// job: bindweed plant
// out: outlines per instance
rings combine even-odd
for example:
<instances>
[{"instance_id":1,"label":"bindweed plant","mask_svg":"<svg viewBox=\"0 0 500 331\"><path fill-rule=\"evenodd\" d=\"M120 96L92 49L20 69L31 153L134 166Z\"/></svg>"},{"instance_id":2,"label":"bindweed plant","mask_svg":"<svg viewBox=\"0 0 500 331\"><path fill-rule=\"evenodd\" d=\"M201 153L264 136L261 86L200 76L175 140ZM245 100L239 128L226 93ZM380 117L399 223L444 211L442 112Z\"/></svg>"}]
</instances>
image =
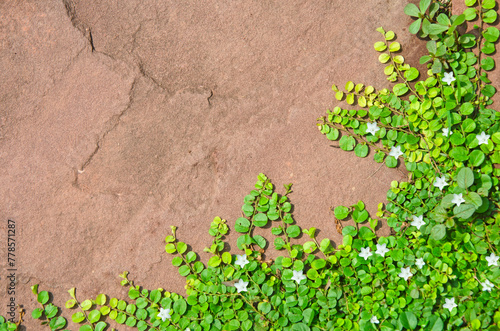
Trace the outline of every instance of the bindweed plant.
<instances>
[{"instance_id":1,"label":"bindweed plant","mask_svg":"<svg viewBox=\"0 0 500 331\"><path fill-rule=\"evenodd\" d=\"M290 200L291 184L286 186L283 194L275 193L275 187L263 173L259 175L254 189L244 199L241 217L235 221L234 230L240 234L237 240L238 254L227 252L224 240L230 229L225 219L215 217L208 232L214 240L204 251L211 255L206 266L176 235L177 228L172 226L165 245L166 252L173 255L172 263L186 279L186 297L160 289L149 290L136 285L125 272L120 275L122 285L129 288L127 301L104 295L78 302L73 288L65 308L75 310L71 321L81 324L80 331L107 329L109 320L142 330L315 330L500 330L500 212L499 186L500 164L500 113L492 108L491 98L496 91L487 75L496 66L492 57L500 34L498 28L488 25L497 21L496 2L492 0L464 0L468 8L460 15L450 15L450 1L421 0L418 5L408 4L403 11L415 19L408 31L426 39L427 55L421 56L420 63L429 67L424 78L417 68L406 63L395 33L379 28L382 40L374 44L388 80L395 83L391 90L347 82L343 91L334 85L335 98L348 104L348 109L336 107L318 120L318 128L330 141L337 141L341 149L365 158L372 152L375 161L392 168L404 164L409 174L408 181L391 183L386 204L380 203L375 218L370 217L363 202L333 208L338 228L344 237L337 247L327 238L318 239L315 228L302 229L294 222ZM32 311L33 318L45 318L44 323L54 330L63 329L67 324L57 308L49 302L49 295L35 286L33 291L42 307ZM273 260L266 260L263 254L271 245L285 254ZM391 236L378 237L376 231L381 220L391 228ZM270 229L273 241L254 233L256 228ZM341 221L351 217L355 225L341 226ZM467 24L473 25L471 33L460 33ZM296 239L302 235L308 239L300 244Z\"/></svg>"}]
</instances>

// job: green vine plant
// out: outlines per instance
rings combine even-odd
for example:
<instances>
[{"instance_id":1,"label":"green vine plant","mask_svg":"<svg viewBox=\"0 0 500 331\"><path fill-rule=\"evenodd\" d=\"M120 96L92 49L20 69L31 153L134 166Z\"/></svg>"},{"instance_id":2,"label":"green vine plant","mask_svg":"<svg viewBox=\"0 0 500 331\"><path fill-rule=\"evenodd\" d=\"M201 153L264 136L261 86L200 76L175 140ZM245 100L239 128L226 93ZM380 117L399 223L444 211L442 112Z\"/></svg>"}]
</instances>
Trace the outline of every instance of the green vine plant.
<instances>
[{"instance_id":1,"label":"green vine plant","mask_svg":"<svg viewBox=\"0 0 500 331\"><path fill-rule=\"evenodd\" d=\"M450 15L451 1L421 0L418 5L408 3L403 12L415 18L408 31L426 40L428 54L421 57L420 63L428 66L424 78L416 68L406 63L395 33L379 28L383 40L373 44L388 80L394 83L392 90L347 82L343 91L334 85L335 98L348 104L348 110L337 106L318 119L318 128L330 141L337 141L341 149L365 158L372 152L375 161L391 168L404 164L409 174L408 181L393 181L387 193L387 203L379 203L375 218L370 217L362 200L350 206L336 206L334 212L337 223L351 216L355 226L339 226L344 237L337 247L327 238L317 238L316 228L302 229L294 221L290 199L291 184L285 186L284 194L277 193L274 186L264 174L259 174L255 187L244 199L241 217L235 220L234 231L241 233L237 240L238 255L227 252L224 240L229 231L227 221L217 216L210 225L209 233L214 239L204 251L211 255L206 266L176 235L177 228L172 226L165 247L180 275L186 277L186 296L159 289L149 290L135 284L126 271L121 274L121 285L129 288L127 300L111 298L105 294L79 302L73 288L64 307L75 310L71 319L83 331L109 329L111 321L144 331L183 330L282 330L286 331L355 330L500 330L500 198L500 112L491 108L494 89L487 74L496 67L492 55L500 34L498 28L489 25L497 21L496 2L492 0L464 0L468 8L460 15ZM60 309L49 302L50 296L35 285L32 290L41 306L31 313L53 331L67 327L67 320L60 315ZM264 253L271 246L285 253L274 260L265 260ZM377 236L376 229L382 220L392 229L388 237ZM257 228L269 228L274 239L270 240L253 232ZM473 33L459 33L466 24L473 24ZM0 330L15 330L8 326L0 318ZM301 235L308 239L301 244L297 241Z\"/></svg>"}]
</instances>

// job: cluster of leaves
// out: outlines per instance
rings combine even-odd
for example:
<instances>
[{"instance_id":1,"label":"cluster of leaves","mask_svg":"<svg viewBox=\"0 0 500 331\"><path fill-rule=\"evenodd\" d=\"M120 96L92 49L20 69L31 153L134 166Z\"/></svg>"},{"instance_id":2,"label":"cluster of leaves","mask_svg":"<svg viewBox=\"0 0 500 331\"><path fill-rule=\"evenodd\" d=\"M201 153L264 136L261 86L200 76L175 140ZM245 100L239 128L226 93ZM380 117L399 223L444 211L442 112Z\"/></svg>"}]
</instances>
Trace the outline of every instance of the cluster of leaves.
<instances>
[{"instance_id":1,"label":"cluster of leaves","mask_svg":"<svg viewBox=\"0 0 500 331\"><path fill-rule=\"evenodd\" d=\"M383 330L421 328L427 330L456 329L464 330L479 329L498 330L500 318L500 296L498 291L500 272L497 261L500 249L499 181L500 171L500 112L490 108L491 98L496 91L485 73L495 68L495 62L489 55L493 53L500 34L496 27L485 25L496 21L495 0L464 1L469 7L462 15L450 15L439 1L421 0L419 6L408 4L404 12L418 19L409 27L411 32L429 39L426 46L429 53L421 58L421 64L428 63L427 79L417 81L418 70L405 65L393 32L379 29L385 40L374 44L375 49L382 53L379 58L390 81L402 80L390 91L386 89L377 92L371 87L361 96L363 86L348 82L345 87L349 94L353 86L359 87L346 102L353 105L357 96L357 105L365 109L353 110L336 107L319 120L319 130L331 140L339 139L339 147L360 157L368 156L368 146L373 148L375 162L384 162L389 167L396 167L401 157L409 174L409 182L393 182L387 194L388 205L379 204L377 216L386 220L395 236L376 239L368 227L344 227L343 251L347 247L355 252L340 263L346 266L353 266L354 259L361 257L371 286L382 270L377 287L385 288L385 300L373 305L366 297L354 299L365 308L373 308L386 319L380 326ZM335 215L340 221L350 216L359 224L360 209L357 205L335 208ZM474 20L476 33L459 34L458 27ZM334 86L336 100L343 100L343 94Z\"/></svg>"},{"instance_id":2,"label":"cluster of leaves","mask_svg":"<svg viewBox=\"0 0 500 331\"><path fill-rule=\"evenodd\" d=\"M94 300L77 301L73 288L65 308L79 308L71 320L82 324L79 331L102 330L108 327L107 318L140 330L289 330L297 331L340 330L500 330L500 270L498 261L500 253L500 181L500 113L490 108L491 98L496 91L486 73L495 67L494 59L485 55L493 54L500 32L495 26L484 27L496 20L495 0L465 0L469 8L461 15L449 15L449 2L421 0L418 7L409 3L404 12L416 18L409 31L427 39L428 55L421 57L421 64L428 63L427 78L420 80L420 71L405 63L394 32L378 28L384 39L374 44L388 80L395 83L392 89L375 90L372 86L347 82L344 92L334 85L335 98L360 107L356 109L334 108L318 121L320 131L346 151L354 151L359 158L368 156L371 148L376 162L395 168L402 159L409 174L408 182L392 182L387 195L388 204L378 204L377 219L370 217L362 201L350 206L338 206L333 210L338 222L352 218L355 226L340 227L343 237L342 244L336 248L328 238L318 239L316 228L302 229L294 222L289 196L291 185L285 185L285 194L279 195L265 174L259 175L254 189L244 199L241 217L236 220L234 230L240 234L236 244L243 254L234 256L225 249L224 237L230 231L226 221L216 216L208 230L214 241L204 251L212 255L205 266L187 244L177 239L175 226L166 238L165 252L175 255L171 262L186 279L186 297L160 289L148 290L136 285L123 272L121 284L129 287L129 302L101 294ZM50 304L47 292L39 292L35 292L42 307L32 312L35 318L46 317L45 323L55 330L63 328L67 321L58 315L58 308ZM274 248L287 253L273 260L265 260L263 253L272 243L254 231L258 228L271 230ZM380 220L385 220L392 230L391 236L378 237L375 231ZM468 21L475 21L477 33L458 33ZM309 238L302 245L295 242L301 235Z\"/></svg>"},{"instance_id":3,"label":"cluster of leaves","mask_svg":"<svg viewBox=\"0 0 500 331\"><path fill-rule=\"evenodd\" d=\"M32 311L32 316L34 319L38 319L42 320L41 325L46 325L52 330L60 330L64 328L67 324L67 320L59 314L61 313L60 308L53 304L54 303L49 303L50 299L50 294L46 291L38 291L38 284L36 284L31 287L32 292L37 298L37 302L40 304L41 308L37 308Z\"/></svg>"},{"instance_id":4,"label":"cluster of leaves","mask_svg":"<svg viewBox=\"0 0 500 331\"><path fill-rule=\"evenodd\" d=\"M7 320L2 316L0 316L0 331L14 331L18 329L18 325L15 323Z\"/></svg>"}]
</instances>

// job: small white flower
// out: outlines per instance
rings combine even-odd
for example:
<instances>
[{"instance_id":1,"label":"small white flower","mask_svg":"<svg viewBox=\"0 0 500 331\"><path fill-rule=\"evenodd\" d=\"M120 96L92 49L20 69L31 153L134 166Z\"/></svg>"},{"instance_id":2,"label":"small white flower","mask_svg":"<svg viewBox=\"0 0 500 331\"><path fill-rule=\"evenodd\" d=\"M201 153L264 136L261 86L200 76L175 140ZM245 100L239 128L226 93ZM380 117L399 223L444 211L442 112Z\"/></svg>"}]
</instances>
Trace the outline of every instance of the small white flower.
<instances>
[{"instance_id":1,"label":"small white flower","mask_svg":"<svg viewBox=\"0 0 500 331\"><path fill-rule=\"evenodd\" d=\"M498 263L499 257L497 256L493 253L490 253L492 254L488 257L486 257L486 261L488 262L488 266L498 266Z\"/></svg>"},{"instance_id":2,"label":"small white flower","mask_svg":"<svg viewBox=\"0 0 500 331\"><path fill-rule=\"evenodd\" d=\"M368 248L361 248L361 253L359 253L359 256L364 258L366 261L373 253L370 251L370 247L366 247Z\"/></svg>"},{"instance_id":3,"label":"small white flower","mask_svg":"<svg viewBox=\"0 0 500 331\"><path fill-rule=\"evenodd\" d=\"M487 280L483 283L480 284L483 286L482 291L486 291L491 292L491 291L494 287L494 283L493 285L489 280Z\"/></svg>"},{"instance_id":4,"label":"small white flower","mask_svg":"<svg viewBox=\"0 0 500 331\"><path fill-rule=\"evenodd\" d=\"M396 159L400 157L399 156L403 155L403 152L401 150L401 146L393 146L390 151L389 154L389 156L392 156L396 158Z\"/></svg>"},{"instance_id":5,"label":"small white flower","mask_svg":"<svg viewBox=\"0 0 500 331\"><path fill-rule=\"evenodd\" d=\"M370 320L371 323L378 324L379 322L378 318L374 315Z\"/></svg>"},{"instance_id":6,"label":"small white flower","mask_svg":"<svg viewBox=\"0 0 500 331\"><path fill-rule=\"evenodd\" d=\"M386 244L378 244L376 245L377 249L375 253L376 254L381 255L383 258L385 254L390 251L387 247L386 249Z\"/></svg>"},{"instance_id":7,"label":"small white flower","mask_svg":"<svg viewBox=\"0 0 500 331\"><path fill-rule=\"evenodd\" d=\"M450 184L446 183L446 179L445 176L441 176L443 177L437 177L434 182L433 185L433 186L437 187L441 190L443 190L444 186L448 186Z\"/></svg>"},{"instance_id":8,"label":"small white flower","mask_svg":"<svg viewBox=\"0 0 500 331\"><path fill-rule=\"evenodd\" d=\"M411 226L416 226L419 231L421 227L422 226L426 224L424 220L423 222L423 215L418 216L412 215L413 222L412 220L411 225Z\"/></svg>"},{"instance_id":9,"label":"small white flower","mask_svg":"<svg viewBox=\"0 0 500 331\"><path fill-rule=\"evenodd\" d=\"M417 258L415 264L419 269L423 269L422 268L425 264L424 260L422 259L424 258Z\"/></svg>"},{"instance_id":10,"label":"small white flower","mask_svg":"<svg viewBox=\"0 0 500 331\"><path fill-rule=\"evenodd\" d=\"M236 283L234 285L239 293L243 291L247 291L247 287L249 283L250 282L246 282L241 279Z\"/></svg>"},{"instance_id":11,"label":"small white flower","mask_svg":"<svg viewBox=\"0 0 500 331\"><path fill-rule=\"evenodd\" d=\"M189 327L184 330L186 331L191 331Z\"/></svg>"},{"instance_id":12,"label":"small white flower","mask_svg":"<svg viewBox=\"0 0 500 331\"><path fill-rule=\"evenodd\" d=\"M443 128L442 131L442 135L446 137L449 137L450 134L453 134L453 130L452 132L449 128Z\"/></svg>"},{"instance_id":13,"label":"small white flower","mask_svg":"<svg viewBox=\"0 0 500 331\"><path fill-rule=\"evenodd\" d=\"M245 254L242 255L237 255L236 261L235 264L241 266L239 267L244 268L247 263L248 265L249 261L248 262L246 254Z\"/></svg>"},{"instance_id":14,"label":"small white flower","mask_svg":"<svg viewBox=\"0 0 500 331\"><path fill-rule=\"evenodd\" d=\"M399 275L398 273L398 276L405 279L405 281L407 281L409 277L413 276L413 275L410 270L410 267L406 267L408 268L401 268L401 271Z\"/></svg>"},{"instance_id":15,"label":"small white flower","mask_svg":"<svg viewBox=\"0 0 500 331\"><path fill-rule=\"evenodd\" d=\"M161 318L164 323L166 319L170 319L171 317L170 313L170 309L164 309L161 307L160 306L160 311L157 316Z\"/></svg>"},{"instance_id":16,"label":"small white flower","mask_svg":"<svg viewBox=\"0 0 500 331\"><path fill-rule=\"evenodd\" d=\"M449 85L454 81L456 80L454 76L453 77L453 72L445 72L442 81L445 82Z\"/></svg>"},{"instance_id":17,"label":"small white flower","mask_svg":"<svg viewBox=\"0 0 500 331\"><path fill-rule=\"evenodd\" d=\"M306 276L304 275L302 270L299 271L293 270L293 278L292 276L291 280L295 280L299 285L302 280L306 279Z\"/></svg>"},{"instance_id":18,"label":"small white flower","mask_svg":"<svg viewBox=\"0 0 500 331\"><path fill-rule=\"evenodd\" d=\"M457 304L455 302L455 298L450 299L446 298L445 299L445 305L444 303L443 308L449 309L450 313L451 312L453 308L457 307Z\"/></svg>"},{"instance_id":19,"label":"small white flower","mask_svg":"<svg viewBox=\"0 0 500 331\"><path fill-rule=\"evenodd\" d=\"M481 134L477 135L476 138L478 141L478 143L479 145L484 144L488 145L488 140L490 137L490 135L485 134L484 130Z\"/></svg>"},{"instance_id":20,"label":"small white flower","mask_svg":"<svg viewBox=\"0 0 500 331\"><path fill-rule=\"evenodd\" d=\"M381 130L380 129L377 125L377 122L371 123L367 122L367 128L366 132L371 133L373 135L375 135L377 131Z\"/></svg>"},{"instance_id":21,"label":"small white flower","mask_svg":"<svg viewBox=\"0 0 500 331\"><path fill-rule=\"evenodd\" d=\"M451 202L454 203L458 206L460 206L464 201L465 203L465 201L462 196L462 193L458 194L453 194L453 198Z\"/></svg>"}]
</instances>

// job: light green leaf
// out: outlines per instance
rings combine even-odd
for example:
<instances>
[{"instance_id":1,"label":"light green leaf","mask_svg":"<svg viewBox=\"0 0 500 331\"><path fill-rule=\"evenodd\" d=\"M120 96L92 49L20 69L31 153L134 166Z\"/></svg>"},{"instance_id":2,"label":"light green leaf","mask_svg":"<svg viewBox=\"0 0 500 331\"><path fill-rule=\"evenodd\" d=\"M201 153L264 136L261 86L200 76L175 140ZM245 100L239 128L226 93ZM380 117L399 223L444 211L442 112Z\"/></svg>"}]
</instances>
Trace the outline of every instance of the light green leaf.
<instances>
[{"instance_id":1,"label":"light green leaf","mask_svg":"<svg viewBox=\"0 0 500 331\"><path fill-rule=\"evenodd\" d=\"M444 224L437 224L432 228L430 237L433 239L438 241L442 239L446 236L446 228Z\"/></svg>"},{"instance_id":2,"label":"light green leaf","mask_svg":"<svg viewBox=\"0 0 500 331\"><path fill-rule=\"evenodd\" d=\"M410 3L405 6L404 11L405 14L414 17L419 17L420 11L416 5L412 3Z\"/></svg>"},{"instance_id":3,"label":"light green leaf","mask_svg":"<svg viewBox=\"0 0 500 331\"><path fill-rule=\"evenodd\" d=\"M476 210L476 208L473 204L469 204L468 203L464 204L459 205L461 206L456 206L453 210L455 216L459 218L466 219L467 219L473 215Z\"/></svg>"},{"instance_id":4,"label":"light green leaf","mask_svg":"<svg viewBox=\"0 0 500 331\"><path fill-rule=\"evenodd\" d=\"M339 141L340 148L345 151L352 151L354 148L356 144L354 137L350 136L342 136L340 140Z\"/></svg>"},{"instance_id":5,"label":"light green leaf","mask_svg":"<svg viewBox=\"0 0 500 331\"><path fill-rule=\"evenodd\" d=\"M379 51L383 51L387 49L387 47L385 43L383 42L376 42L374 45L375 50Z\"/></svg>"},{"instance_id":6,"label":"light green leaf","mask_svg":"<svg viewBox=\"0 0 500 331\"><path fill-rule=\"evenodd\" d=\"M456 181L458 186L463 189L466 189L471 186L474 182L474 176L473 171L469 168L465 167L460 169L457 175Z\"/></svg>"},{"instance_id":7,"label":"light green leaf","mask_svg":"<svg viewBox=\"0 0 500 331\"><path fill-rule=\"evenodd\" d=\"M389 46L389 51L392 52L396 52L400 50L401 48L401 46L399 42L392 42Z\"/></svg>"},{"instance_id":8,"label":"light green leaf","mask_svg":"<svg viewBox=\"0 0 500 331\"><path fill-rule=\"evenodd\" d=\"M355 155L359 157L363 158L367 156L369 151L368 145L364 144L358 144L354 149Z\"/></svg>"},{"instance_id":9,"label":"light green leaf","mask_svg":"<svg viewBox=\"0 0 500 331\"><path fill-rule=\"evenodd\" d=\"M396 96L401 96L405 94L409 90L406 84L404 83L400 83L395 85L394 84L393 91Z\"/></svg>"},{"instance_id":10,"label":"light green leaf","mask_svg":"<svg viewBox=\"0 0 500 331\"><path fill-rule=\"evenodd\" d=\"M337 219L342 220L346 218L349 214L349 212L350 212L348 208L344 206L336 206L334 210L334 214Z\"/></svg>"}]
</instances>

